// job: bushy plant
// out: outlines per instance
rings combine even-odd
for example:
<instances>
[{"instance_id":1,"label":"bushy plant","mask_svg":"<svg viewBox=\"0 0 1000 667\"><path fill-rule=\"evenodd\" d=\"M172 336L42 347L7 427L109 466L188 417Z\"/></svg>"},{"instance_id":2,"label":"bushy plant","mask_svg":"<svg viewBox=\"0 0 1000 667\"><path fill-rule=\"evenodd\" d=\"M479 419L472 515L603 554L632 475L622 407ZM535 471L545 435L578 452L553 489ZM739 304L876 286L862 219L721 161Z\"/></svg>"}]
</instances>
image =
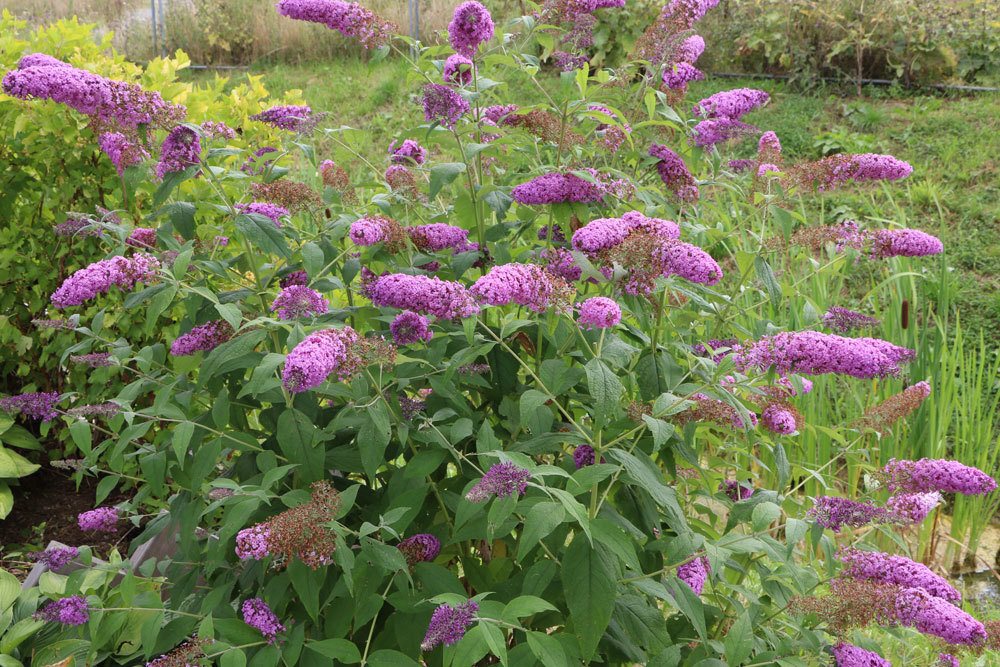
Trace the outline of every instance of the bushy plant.
<instances>
[{"instance_id":1,"label":"bushy plant","mask_svg":"<svg viewBox=\"0 0 1000 667\"><path fill-rule=\"evenodd\" d=\"M5 177L0 199L0 215L6 222L0 229L0 274L4 277L0 302L0 343L4 352L0 364L0 385L4 394L25 388L41 391L72 391L93 400L135 379L116 365L94 369L73 359L93 351L93 345L59 329L37 327L31 323L45 307L50 294L79 263L97 260L126 239L120 233L149 213L150 202L140 188L137 201L121 202L122 181L98 147L98 134L82 116L52 102L27 105L6 95L0 95L0 131ZM106 33L95 42L95 26L67 20L28 32L25 24L5 12L0 22L0 63L5 71L15 68L23 53L43 52L109 78L137 83L187 107L189 119L195 122L212 119L238 126L249 115L270 103L267 91L256 77L228 89L222 78L197 87L178 78L191 61L180 51L174 58L156 59L141 69L110 48L111 35ZM121 336L138 344L149 340L154 324L120 311L84 308L76 314L88 319L100 312L109 329L95 328L96 335ZM234 149L266 141L267 133L249 128L251 133L230 140Z\"/></svg>"},{"instance_id":2,"label":"bushy plant","mask_svg":"<svg viewBox=\"0 0 1000 667\"><path fill-rule=\"evenodd\" d=\"M859 332L882 326L879 318L843 307L847 283L875 273L875 291L891 300L905 277L918 316L927 317L919 258L943 252L935 236L913 229L811 224L796 212L796 197L866 182L905 179L911 167L890 155L836 154L814 162L786 163L778 136L747 123L769 96L742 88L689 104L683 96L702 50L692 31L713 2L672 1L636 43L641 62L592 72L585 66L562 73L555 87L540 84L535 30L562 24L587 27L589 14L614 2L552 4L549 24L521 16L500 27L476 1L459 4L449 29L450 47L409 44L364 7L331 0L281 0L277 10L287 18L322 22L373 49L391 48L412 64L424 113L379 156L353 153L347 129L305 105L286 104L216 123L178 122L174 108L132 90L146 105L91 103L71 81L119 91L115 83L30 55L3 79L21 109L58 98L114 130L94 137L123 176L110 201L128 216L109 228L122 240L98 263L82 257L35 315L65 320L96 302L105 308L65 324L95 353L110 352L131 381L96 403L63 396L14 395L6 407L69 429L82 453L79 475L102 474L98 503L117 485L131 492L129 501L80 516L81 529L100 531L130 520L143 528L138 542L166 536L176 552L116 581L84 554L49 553L53 571L80 557L84 568L68 575L47 572L37 588L0 597L10 625L0 644L15 663L37 654L130 664L164 654L149 664L298 665L536 664L794 665L882 658L848 642L864 626L908 626L972 651L984 651L996 638L957 605L958 591L921 564L880 552L836 551L838 545L888 546L898 526L916 525L941 506L942 493L985 494L997 487L990 475L950 460L880 461L879 442L929 397L930 385L920 381L879 406L869 402L876 382L895 387L918 352ZM526 108L504 82L515 75L544 90L549 103ZM844 394L840 423L808 423L803 412ZM798 434L825 439L831 456L816 462L799 457ZM151 340L136 341L108 320L123 311L142 323ZM755 158L728 162L729 144L760 135ZM271 129L268 144L240 142L231 126ZM315 153L318 135L338 146L333 156ZM824 487L814 505L800 491L810 483ZM861 484L862 469L882 484Z\"/></svg>"}]
</instances>

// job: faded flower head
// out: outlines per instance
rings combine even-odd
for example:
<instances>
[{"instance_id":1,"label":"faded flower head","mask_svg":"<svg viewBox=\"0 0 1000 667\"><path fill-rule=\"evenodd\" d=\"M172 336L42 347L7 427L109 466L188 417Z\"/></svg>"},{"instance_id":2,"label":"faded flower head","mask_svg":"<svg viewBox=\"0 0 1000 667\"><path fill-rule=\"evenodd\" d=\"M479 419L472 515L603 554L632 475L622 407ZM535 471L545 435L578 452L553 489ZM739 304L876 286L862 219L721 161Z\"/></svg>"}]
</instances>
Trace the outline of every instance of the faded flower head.
<instances>
[{"instance_id":1,"label":"faded flower head","mask_svg":"<svg viewBox=\"0 0 1000 667\"><path fill-rule=\"evenodd\" d=\"M428 534L417 534L401 541L397 547L404 555L409 565L413 565L420 562L429 562L434 560L440 552L441 547L441 543L434 535Z\"/></svg>"}]
</instances>

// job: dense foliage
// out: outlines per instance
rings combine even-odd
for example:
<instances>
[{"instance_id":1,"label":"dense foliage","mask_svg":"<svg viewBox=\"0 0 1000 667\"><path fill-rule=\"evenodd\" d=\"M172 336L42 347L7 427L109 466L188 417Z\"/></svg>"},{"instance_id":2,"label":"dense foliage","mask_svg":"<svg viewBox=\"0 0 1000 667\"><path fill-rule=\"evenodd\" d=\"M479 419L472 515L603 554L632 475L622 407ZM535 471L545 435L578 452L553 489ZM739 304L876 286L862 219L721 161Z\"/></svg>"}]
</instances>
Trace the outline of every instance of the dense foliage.
<instances>
[{"instance_id":1,"label":"dense foliage","mask_svg":"<svg viewBox=\"0 0 1000 667\"><path fill-rule=\"evenodd\" d=\"M749 123L769 95L746 88L685 101L705 44L694 30L713 1L674 0L637 39L628 65L592 71L580 55L621 1L546 2L543 23L528 15L497 26L484 6L468 1L456 7L446 47L409 44L366 8L337 0L280 0L281 16L324 24L375 50L409 60L423 93L384 156L357 153L354 130L300 103L267 107L262 94L217 116L182 93L141 87L88 68L89 60L26 53L4 77L4 106L78 122L72 138L119 181L102 203L111 213L69 217L71 238L103 248L100 258L71 253L67 275L52 277L31 317L75 340L79 363L115 374L100 398L74 380L65 392L11 392L0 408L71 437L77 476L100 476L99 504L116 488L130 499L79 515L80 528L99 534L129 520L142 529L136 542L167 541L171 554L119 574L119 556L100 563L85 545L52 548L38 557L48 567L36 586L20 592L12 574L0 578L0 650L7 664L49 664L73 655L86 662L239 665L581 664L732 665L887 664L870 650L905 635L904 658L930 665L945 642L949 652L984 653L997 644L996 630L963 610L961 591L917 560L925 520L959 495L969 519L955 522L976 539L974 513L994 504L996 457L970 445L991 442L995 404L974 419L986 432L963 432L971 460L947 460L949 430L937 420L955 379L926 344L941 321L942 242L917 229L817 223L800 213L799 198L906 178L911 165L887 154L835 154L813 162L785 160L778 135ZM546 105L518 106L515 74L545 91ZM542 86L538 48L561 63L558 87ZM732 145L755 139L755 157L730 161ZM316 153L318 136L338 147L331 156Z\"/></svg>"}]
</instances>

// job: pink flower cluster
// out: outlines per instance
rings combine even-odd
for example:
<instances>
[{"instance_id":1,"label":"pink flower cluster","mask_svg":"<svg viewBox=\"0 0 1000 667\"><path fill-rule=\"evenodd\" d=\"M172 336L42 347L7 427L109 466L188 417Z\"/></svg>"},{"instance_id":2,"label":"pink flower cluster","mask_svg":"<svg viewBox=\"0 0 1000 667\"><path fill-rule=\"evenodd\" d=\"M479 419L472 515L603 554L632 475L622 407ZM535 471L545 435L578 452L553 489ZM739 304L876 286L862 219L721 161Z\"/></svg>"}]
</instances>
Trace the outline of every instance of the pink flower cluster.
<instances>
[{"instance_id":1,"label":"pink flower cluster","mask_svg":"<svg viewBox=\"0 0 1000 667\"><path fill-rule=\"evenodd\" d=\"M304 317L311 317L328 312L328 301L320 294L309 287L298 285L293 285L282 289L272 304L271 310L277 312L279 318L283 320L292 320Z\"/></svg>"},{"instance_id":2,"label":"pink flower cluster","mask_svg":"<svg viewBox=\"0 0 1000 667\"><path fill-rule=\"evenodd\" d=\"M841 641L830 648L835 661L835 667L892 667L891 663L876 653L861 648L855 645Z\"/></svg>"},{"instance_id":3,"label":"pink flower cluster","mask_svg":"<svg viewBox=\"0 0 1000 667\"><path fill-rule=\"evenodd\" d=\"M701 556L679 566L676 573L678 578L684 582L693 590L695 594L700 596L702 592L711 570L709 562L706 557Z\"/></svg>"},{"instance_id":4,"label":"pink flower cluster","mask_svg":"<svg viewBox=\"0 0 1000 667\"><path fill-rule=\"evenodd\" d=\"M579 316L579 325L586 329L604 329L616 326L621 321L622 313L620 306L612 299L604 297L593 297L586 300L580 305Z\"/></svg>"},{"instance_id":5,"label":"pink flower cluster","mask_svg":"<svg viewBox=\"0 0 1000 667\"><path fill-rule=\"evenodd\" d=\"M698 200L699 192L696 181L680 156L665 145L653 144L649 150L649 154L659 160L656 165L657 170L663 183L670 189L681 202L692 202Z\"/></svg>"},{"instance_id":6,"label":"pink flower cluster","mask_svg":"<svg viewBox=\"0 0 1000 667\"><path fill-rule=\"evenodd\" d=\"M765 105L771 97L765 91L747 88L738 88L717 93L699 101L693 108L693 115L706 119L719 118L728 118L737 120L746 114Z\"/></svg>"},{"instance_id":7,"label":"pink flower cluster","mask_svg":"<svg viewBox=\"0 0 1000 667\"><path fill-rule=\"evenodd\" d=\"M631 211L618 218L598 218L591 221L576 231L572 237L572 245L575 250L592 254L612 249L626 240L631 234L642 232L651 234L667 240L677 240L681 234L676 222L654 218L650 218L637 211Z\"/></svg>"},{"instance_id":8,"label":"pink flower cluster","mask_svg":"<svg viewBox=\"0 0 1000 667\"><path fill-rule=\"evenodd\" d=\"M173 341L170 350L171 356L188 356L200 351L210 351L232 338L233 330L231 326L223 320L217 320L193 327L190 331L180 336Z\"/></svg>"},{"instance_id":9,"label":"pink flower cluster","mask_svg":"<svg viewBox=\"0 0 1000 667\"><path fill-rule=\"evenodd\" d=\"M135 84L109 79L75 67L44 54L35 53L22 57L17 69L9 71L3 78L2 87L6 94L21 99L48 99L67 106L92 118L99 128L134 134L142 124L164 127L181 121L186 113L185 107L165 102L159 93L145 90Z\"/></svg>"},{"instance_id":10,"label":"pink flower cluster","mask_svg":"<svg viewBox=\"0 0 1000 667\"><path fill-rule=\"evenodd\" d=\"M480 3L474 0L469 0L459 5L455 10L451 21L448 26L449 40L453 48L460 54L468 58L473 58L480 44L489 41L494 35L494 23L488 10Z\"/></svg>"},{"instance_id":11,"label":"pink flower cluster","mask_svg":"<svg viewBox=\"0 0 1000 667\"><path fill-rule=\"evenodd\" d=\"M265 123L280 129L295 131L308 122L311 115L311 107L304 105L277 105L253 115L249 119Z\"/></svg>"},{"instance_id":12,"label":"pink flower cluster","mask_svg":"<svg viewBox=\"0 0 1000 667\"><path fill-rule=\"evenodd\" d=\"M333 30L337 30L347 37L358 40L363 47L372 48L385 45L390 39L396 27L356 2L346 2L342 0L278 0L277 9L279 14L297 20L319 23Z\"/></svg>"},{"instance_id":13,"label":"pink flower cluster","mask_svg":"<svg viewBox=\"0 0 1000 667\"><path fill-rule=\"evenodd\" d=\"M513 188L511 195L516 202L525 205L539 205L568 202L591 203L601 201L608 192L608 187L602 180L597 170L585 169L594 180L586 180L573 173L551 172L534 178Z\"/></svg>"},{"instance_id":14,"label":"pink flower cluster","mask_svg":"<svg viewBox=\"0 0 1000 667\"><path fill-rule=\"evenodd\" d=\"M459 119L471 109L470 104L464 97L447 85L437 84L426 84L423 90L423 107L426 121L435 122L449 129L454 129Z\"/></svg>"},{"instance_id":15,"label":"pink flower cluster","mask_svg":"<svg viewBox=\"0 0 1000 667\"><path fill-rule=\"evenodd\" d=\"M335 373L343 379L357 371L358 359L351 349L361 338L351 326L340 329L329 329L313 332L292 349L287 356L282 376L283 385L291 392L300 393L319 386Z\"/></svg>"},{"instance_id":16,"label":"pink flower cluster","mask_svg":"<svg viewBox=\"0 0 1000 667\"><path fill-rule=\"evenodd\" d=\"M837 553L837 558L844 566L841 572L841 576L859 580L875 581L884 584L898 586L905 588L920 588L941 599L954 603L961 603L962 595L944 579L922 564L913 561L905 557L873 551L864 551L854 548L846 548Z\"/></svg>"},{"instance_id":17,"label":"pink flower cluster","mask_svg":"<svg viewBox=\"0 0 1000 667\"><path fill-rule=\"evenodd\" d=\"M118 509L114 507L101 507L96 509L83 512L78 515L78 525L81 530L87 532L107 532L111 533L116 532L119 519Z\"/></svg>"},{"instance_id":18,"label":"pink flower cluster","mask_svg":"<svg viewBox=\"0 0 1000 667\"><path fill-rule=\"evenodd\" d=\"M427 150L420 146L418 142L412 139L406 139L398 147L395 141L391 143L388 150L391 162L406 165L410 164L421 165L426 161L427 155Z\"/></svg>"},{"instance_id":19,"label":"pink flower cluster","mask_svg":"<svg viewBox=\"0 0 1000 667\"><path fill-rule=\"evenodd\" d=\"M488 273L477 280L468 291L481 302L493 306L499 306L513 303L527 307L537 312L542 312L550 307L566 300L568 287L563 280L549 273L539 265L513 263L492 267Z\"/></svg>"},{"instance_id":20,"label":"pink flower cluster","mask_svg":"<svg viewBox=\"0 0 1000 667\"><path fill-rule=\"evenodd\" d=\"M180 172L191 166L199 164L201 148L200 139L197 133L188 127L179 125L170 131L161 146L160 153L160 159L155 168L156 177L161 180L169 173Z\"/></svg>"},{"instance_id":21,"label":"pink flower cluster","mask_svg":"<svg viewBox=\"0 0 1000 667\"><path fill-rule=\"evenodd\" d=\"M891 492L920 493L938 492L945 493L958 493L966 495L984 495L995 491L998 485L993 478L977 468L965 465L953 460L924 458L917 460L903 460L891 459L882 471L886 479L888 488Z\"/></svg>"},{"instance_id":22,"label":"pink flower cluster","mask_svg":"<svg viewBox=\"0 0 1000 667\"><path fill-rule=\"evenodd\" d=\"M531 472L510 462L504 462L493 465L465 496L470 502L483 502L492 497L503 498L515 495L523 495L526 491L528 482L531 478Z\"/></svg>"},{"instance_id":23,"label":"pink flower cluster","mask_svg":"<svg viewBox=\"0 0 1000 667\"><path fill-rule=\"evenodd\" d=\"M733 354L738 370L754 368L764 371L772 367L781 374L797 373L814 375L832 373L867 379L897 375L900 371L900 365L914 359L915 352L876 338L846 338L841 336L812 331L785 332L765 337L756 342L741 347Z\"/></svg>"},{"instance_id":24,"label":"pink flower cluster","mask_svg":"<svg viewBox=\"0 0 1000 667\"><path fill-rule=\"evenodd\" d=\"M428 320L417 313L408 310L398 314L391 324L390 329L394 342L398 345L407 345L419 342L429 342L433 337L433 333L430 329Z\"/></svg>"},{"instance_id":25,"label":"pink flower cluster","mask_svg":"<svg viewBox=\"0 0 1000 667\"><path fill-rule=\"evenodd\" d=\"M395 273L375 277L370 275L362 288L365 294L377 307L390 307L414 311L418 313L432 315L440 319L449 319L469 317L479 312L479 307L470 291L460 283L442 280L436 277Z\"/></svg>"},{"instance_id":26,"label":"pink flower cluster","mask_svg":"<svg viewBox=\"0 0 1000 667\"><path fill-rule=\"evenodd\" d=\"M150 283L156 280L161 263L154 256L143 253L136 253L130 257L118 256L99 261L75 272L65 280L62 284L51 296L51 302L57 309L80 305L89 300L107 292L114 286L124 289L133 289L137 284Z\"/></svg>"}]
</instances>

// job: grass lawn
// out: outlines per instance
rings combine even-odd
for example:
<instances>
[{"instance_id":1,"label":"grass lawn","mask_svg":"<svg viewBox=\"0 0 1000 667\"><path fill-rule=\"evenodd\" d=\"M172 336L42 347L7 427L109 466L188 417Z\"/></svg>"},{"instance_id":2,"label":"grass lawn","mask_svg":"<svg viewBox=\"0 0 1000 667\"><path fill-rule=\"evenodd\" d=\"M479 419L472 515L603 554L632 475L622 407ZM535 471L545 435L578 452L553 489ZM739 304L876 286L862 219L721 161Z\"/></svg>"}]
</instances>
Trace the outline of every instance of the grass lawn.
<instances>
[{"instance_id":1,"label":"grass lawn","mask_svg":"<svg viewBox=\"0 0 1000 667\"><path fill-rule=\"evenodd\" d=\"M957 271L958 303L964 328L983 331L1000 345L1000 157L1000 95L992 92L964 96L916 95L878 88L866 89L867 98L844 98L831 90L801 94L782 82L729 79L714 79L694 84L687 98L692 102L713 92L744 86L764 89L773 95L771 105L747 118L752 124L778 132L787 159L794 161L839 151L891 153L914 164L914 175L893 188L837 193L812 200L823 204L814 213L838 218L877 218L926 229L943 237L950 260ZM404 61L392 60L370 63L353 57L327 63L263 66L254 70L273 93L298 88L313 109L330 112L327 127L346 125L367 130L356 147L363 155L378 156L395 137L393 131L409 116L415 125L421 120L419 85ZM540 101L540 93L527 85L522 95L512 96L526 105ZM741 148L749 153L754 145L748 141Z\"/></svg>"}]
</instances>

